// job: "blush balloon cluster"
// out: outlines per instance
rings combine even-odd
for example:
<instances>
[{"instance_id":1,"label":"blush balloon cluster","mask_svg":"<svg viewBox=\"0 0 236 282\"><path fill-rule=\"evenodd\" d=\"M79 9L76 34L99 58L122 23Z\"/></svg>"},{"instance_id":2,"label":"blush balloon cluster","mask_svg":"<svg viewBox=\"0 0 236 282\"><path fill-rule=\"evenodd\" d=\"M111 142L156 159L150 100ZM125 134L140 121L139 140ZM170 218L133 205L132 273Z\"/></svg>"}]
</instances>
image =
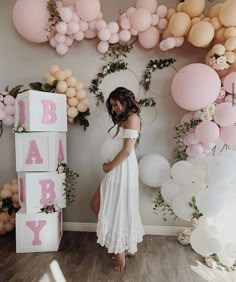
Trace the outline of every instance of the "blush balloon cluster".
<instances>
[{"instance_id":1,"label":"blush balloon cluster","mask_svg":"<svg viewBox=\"0 0 236 282\"><path fill-rule=\"evenodd\" d=\"M14 121L15 108L14 106L15 102L15 98L6 91L4 91L0 93L0 122L1 122L5 125L9 126L13 125Z\"/></svg>"}]
</instances>

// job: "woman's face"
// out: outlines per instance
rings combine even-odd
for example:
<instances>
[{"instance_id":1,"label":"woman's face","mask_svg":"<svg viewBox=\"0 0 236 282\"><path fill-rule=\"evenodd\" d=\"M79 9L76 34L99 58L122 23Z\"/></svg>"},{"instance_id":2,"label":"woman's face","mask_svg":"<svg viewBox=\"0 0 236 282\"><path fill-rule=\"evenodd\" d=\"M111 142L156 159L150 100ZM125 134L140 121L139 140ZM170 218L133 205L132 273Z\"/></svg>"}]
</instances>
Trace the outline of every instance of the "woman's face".
<instances>
[{"instance_id":1,"label":"woman's face","mask_svg":"<svg viewBox=\"0 0 236 282\"><path fill-rule=\"evenodd\" d=\"M110 102L112 107L112 111L116 113L118 115L122 114L124 111L124 106L117 100L115 100L111 99Z\"/></svg>"}]
</instances>

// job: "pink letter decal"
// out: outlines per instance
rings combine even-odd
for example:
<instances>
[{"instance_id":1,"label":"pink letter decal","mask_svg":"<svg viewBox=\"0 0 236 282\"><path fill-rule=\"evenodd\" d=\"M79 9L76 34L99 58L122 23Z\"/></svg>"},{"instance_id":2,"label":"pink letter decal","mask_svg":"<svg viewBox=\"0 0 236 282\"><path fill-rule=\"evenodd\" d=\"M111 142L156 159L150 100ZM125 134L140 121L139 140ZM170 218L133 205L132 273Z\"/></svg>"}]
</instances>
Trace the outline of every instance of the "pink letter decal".
<instances>
[{"instance_id":1,"label":"pink letter decal","mask_svg":"<svg viewBox=\"0 0 236 282\"><path fill-rule=\"evenodd\" d=\"M40 154L37 144L35 140L31 140L30 145L29 152L28 156L26 160L26 164L33 164L33 158L35 158L35 164L42 164L43 162L43 160Z\"/></svg>"},{"instance_id":2,"label":"pink letter decal","mask_svg":"<svg viewBox=\"0 0 236 282\"><path fill-rule=\"evenodd\" d=\"M32 241L32 245L41 245L42 243L40 239L39 238L39 234L42 229L46 224L47 226L47 224L46 220L39 220L38 222L34 221L27 221L26 224L34 233L34 240Z\"/></svg>"},{"instance_id":3,"label":"pink letter decal","mask_svg":"<svg viewBox=\"0 0 236 282\"><path fill-rule=\"evenodd\" d=\"M25 199L24 193L25 191L24 182L22 178L20 178L20 201L24 203L24 197Z\"/></svg>"},{"instance_id":4,"label":"pink letter decal","mask_svg":"<svg viewBox=\"0 0 236 282\"><path fill-rule=\"evenodd\" d=\"M21 101L18 101L19 117L19 123L20 123L24 124L25 122L25 104L23 100L19 100Z\"/></svg>"},{"instance_id":5,"label":"pink letter decal","mask_svg":"<svg viewBox=\"0 0 236 282\"><path fill-rule=\"evenodd\" d=\"M63 140L59 139L58 150L58 162L60 162L64 161L64 157L63 150L62 141Z\"/></svg>"},{"instance_id":6,"label":"pink letter decal","mask_svg":"<svg viewBox=\"0 0 236 282\"><path fill-rule=\"evenodd\" d=\"M44 124L53 124L57 120L56 111L56 104L51 100L42 100L41 103L43 104L44 112L44 116L42 122Z\"/></svg>"},{"instance_id":7,"label":"pink letter decal","mask_svg":"<svg viewBox=\"0 0 236 282\"><path fill-rule=\"evenodd\" d=\"M40 201L40 204L44 204L49 203L54 201L56 197L56 194L54 190L55 186L55 184L53 180L49 179L44 179L46 180L40 180L39 182L42 188L42 197Z\"/></svg>"}]
</instances>

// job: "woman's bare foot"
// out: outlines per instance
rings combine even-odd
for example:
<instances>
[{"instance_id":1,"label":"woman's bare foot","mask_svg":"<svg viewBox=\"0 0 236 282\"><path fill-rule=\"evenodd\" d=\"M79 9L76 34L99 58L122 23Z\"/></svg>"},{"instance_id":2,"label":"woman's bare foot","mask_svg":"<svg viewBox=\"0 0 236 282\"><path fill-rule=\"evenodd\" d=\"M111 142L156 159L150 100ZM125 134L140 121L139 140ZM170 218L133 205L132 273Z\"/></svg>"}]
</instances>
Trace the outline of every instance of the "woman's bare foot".
<instances>
[{"instance_id":1,"label":"woman's bare foot","mask_svg":"<svg viewBox=\"0 0 236 282\"><path fill-rule=\"evenodd\" d=\"M125 257L134 257L135 255L135 253L131 253L126 250L125 253ZM116 260L116 255L113 255L112 258L112 260Z\"/></svg>"},{"instance_id":2,"label":"woman's bare foot","mask_svg":"<svg viewBox=\"0 0 236 282\"><path fill-rule=\"evenodd\" d=\"M116 263L114 268L116 270L114 271L121 272L124 270L125 264L125 250L124 252L117 254L116 255Z\"/></svg>"}]
</instances>

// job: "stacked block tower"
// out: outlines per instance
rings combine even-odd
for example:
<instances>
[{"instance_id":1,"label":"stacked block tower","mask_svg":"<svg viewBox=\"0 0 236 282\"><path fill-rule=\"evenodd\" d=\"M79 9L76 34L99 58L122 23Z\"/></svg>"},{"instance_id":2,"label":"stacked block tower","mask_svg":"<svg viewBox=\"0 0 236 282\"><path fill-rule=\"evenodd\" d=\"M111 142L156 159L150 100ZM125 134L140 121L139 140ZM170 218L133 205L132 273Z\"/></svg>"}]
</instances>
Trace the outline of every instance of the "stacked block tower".
<instances>
[{"instance_id":1,"label":"stacked block tower","mask_svg":"<svg viewBox=\"0 0 236 282\"><path fill-rule=\"evenodd\" d=\"M66 96L61 94L49 93L31 90L17 95L15 106L16 107L15 122L15 128L24 125L25 132L15 134L16 169L18 176L18 186L19 200L21 208L16 215L16 253L57 251L59 246L63 231L62 208L66 207L66 202L63 183L65 179L65 174L57 172L58 163L67 163L66 135L67 129ZM56 211L51 213L47 213L39 211L46 205L55 205Z\"/></svg>"}]
</instances>

